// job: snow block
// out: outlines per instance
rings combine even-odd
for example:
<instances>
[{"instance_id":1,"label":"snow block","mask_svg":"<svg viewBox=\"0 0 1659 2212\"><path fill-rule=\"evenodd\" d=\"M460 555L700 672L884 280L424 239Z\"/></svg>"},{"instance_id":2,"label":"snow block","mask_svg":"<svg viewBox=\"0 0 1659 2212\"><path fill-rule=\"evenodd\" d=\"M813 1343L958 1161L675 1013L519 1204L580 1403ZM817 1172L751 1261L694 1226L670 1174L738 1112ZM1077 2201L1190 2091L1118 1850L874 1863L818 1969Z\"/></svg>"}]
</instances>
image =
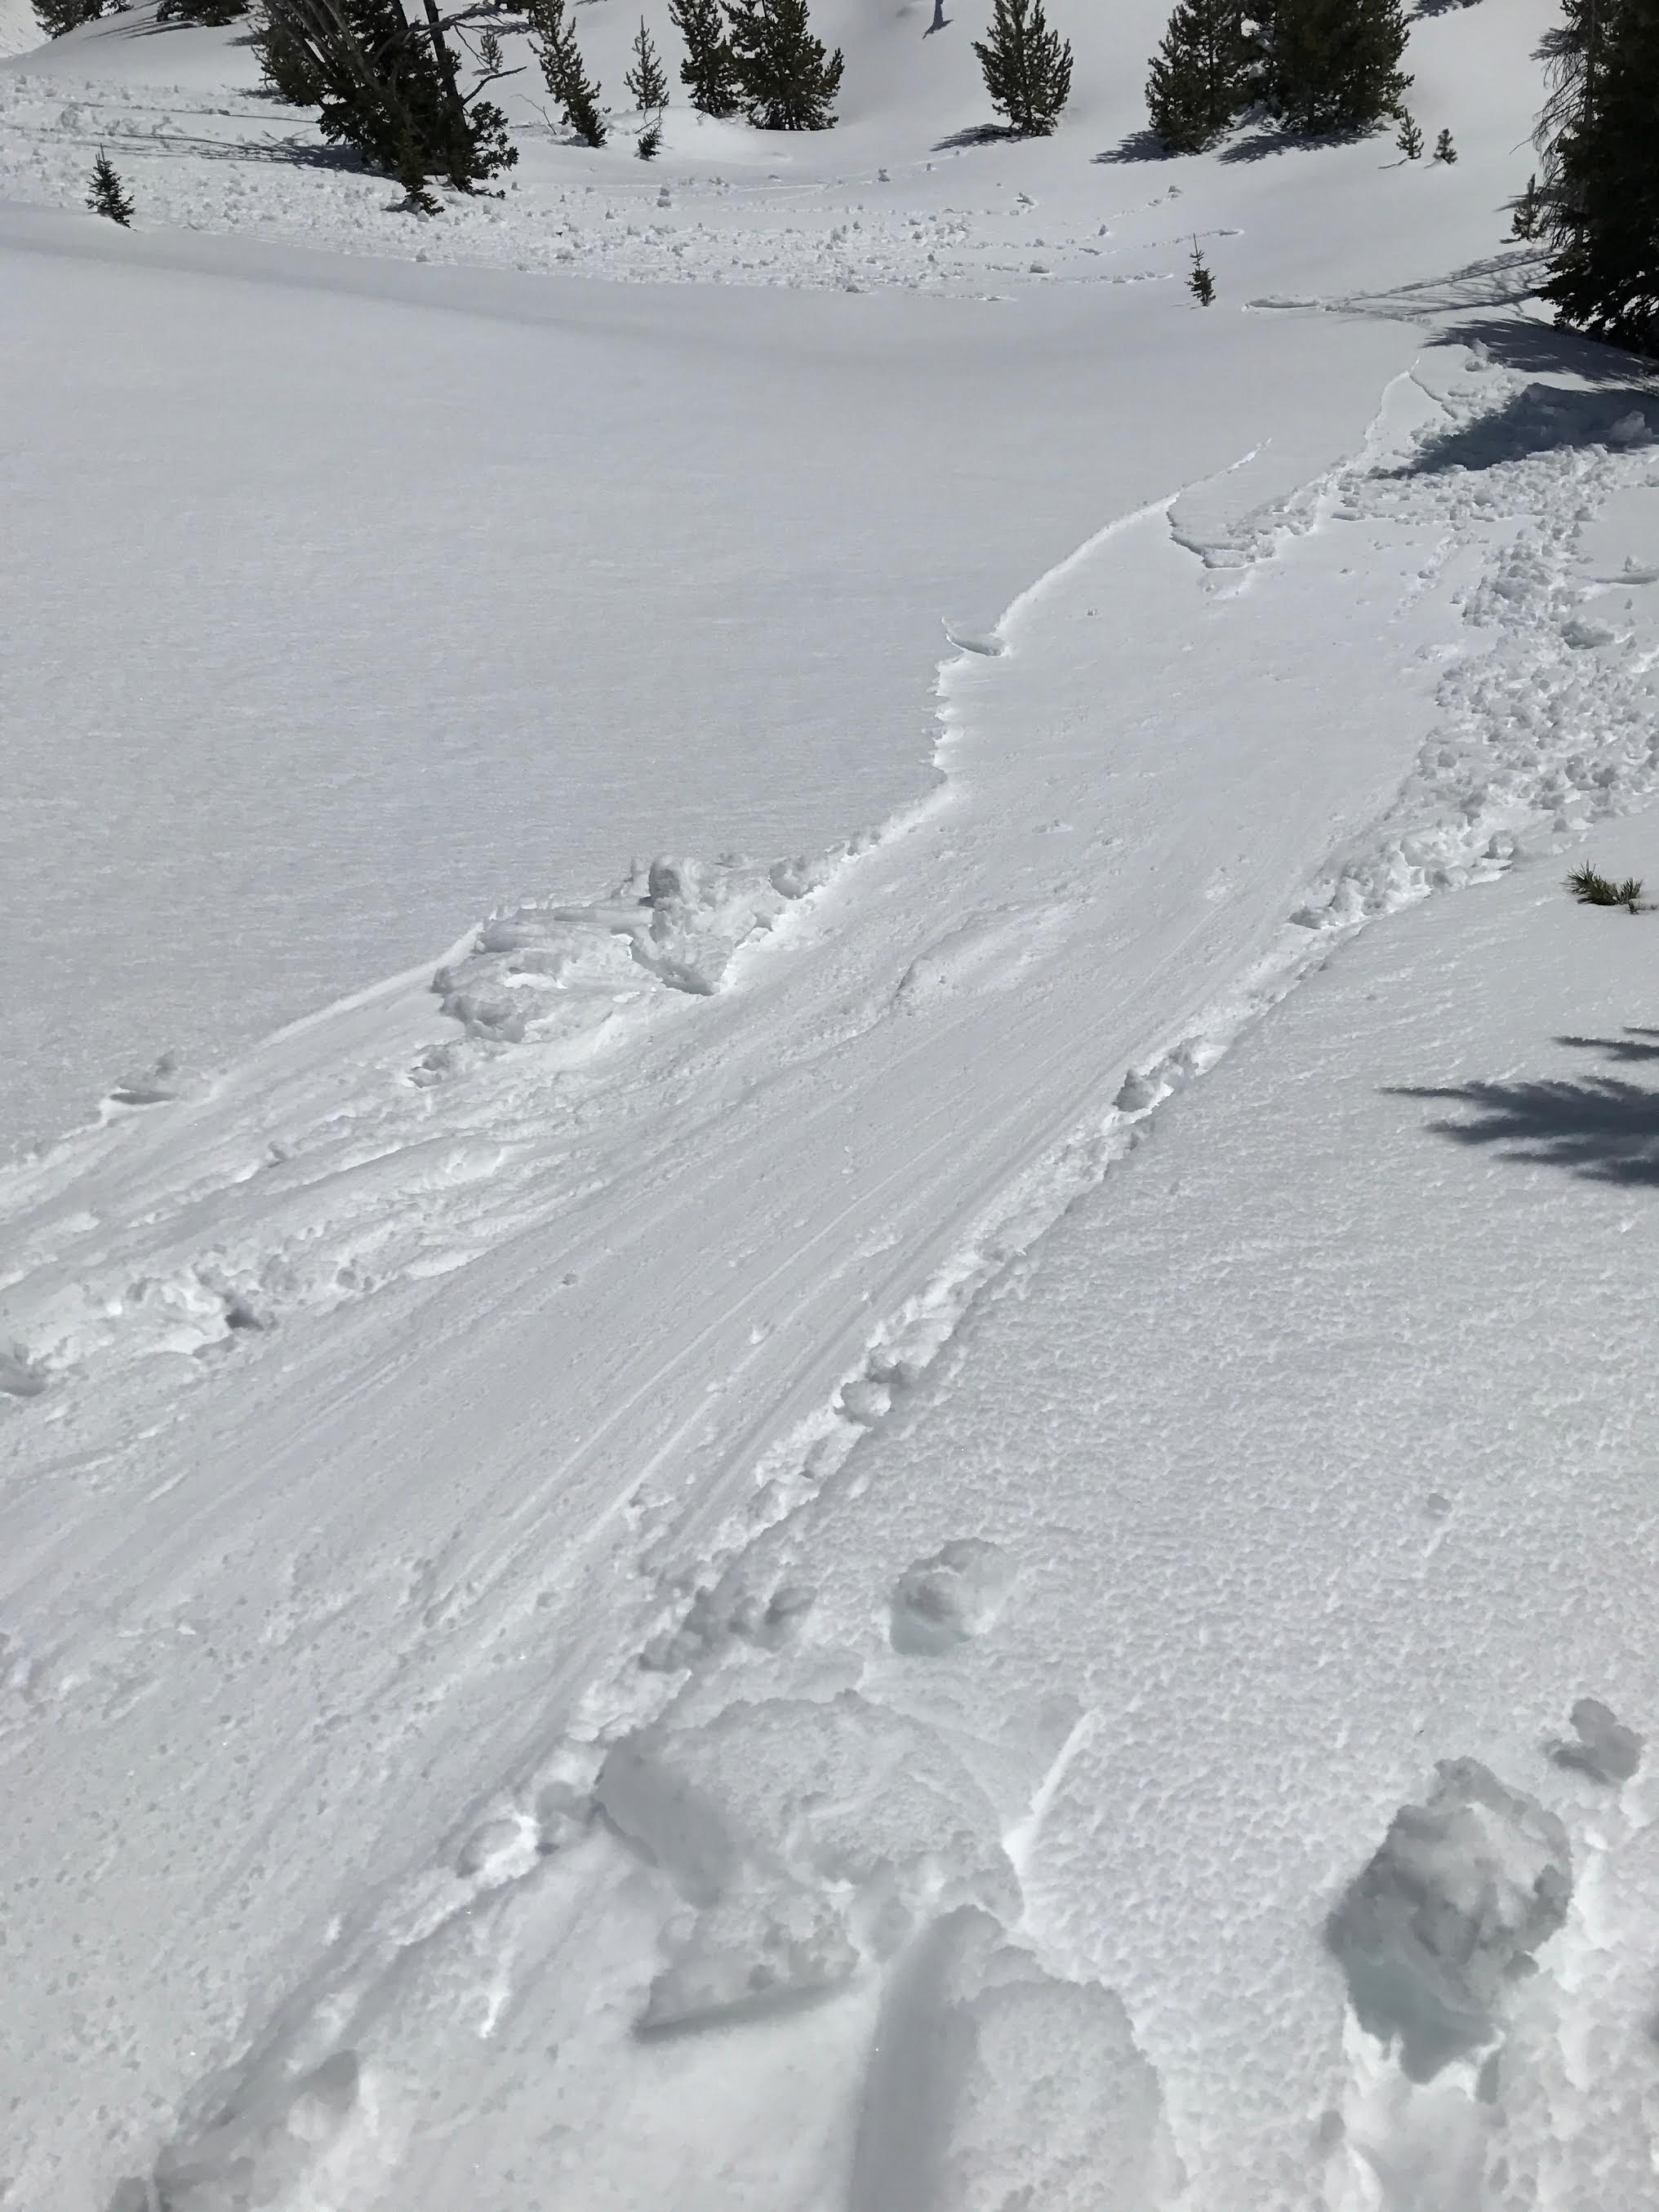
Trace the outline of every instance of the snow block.
<instances>
[{"instance_id":1,"label":"snow block","mask_svg":"<svg viewBox=\"0 0 1659 2212\"><path fill-rule=\"evenodd\" d=\"M847 1979L868 1959L886 1958L937 1905L970 1902L1010 1919L1021 1910L1018 1885L1003 1847L999 1813L951 1747L932 1730L847 1692L824 1702L783 1698L732 1705L706 1726L648 1728L611 1750L599 1777L595 1797L611 1826L664 1872L693 1913L669 1933L669 1955L637 2025L646 2033L684 2027L809 1996Z\"/></svg>"},{"instance_id":2,"label":"snow block","mask_svg":"<svg viewBox=\"0 0 1659 2212\"><path fill-rule=\"evenodd\" d=\"M1575 1702L1570 1717L1576 1739L1559 1741L1550 1747L1551 1756L1559 1766L1581 1772L1605 1785L1618 1786L1632 1778L1639 1767L1644 1749L1644 1738L1619 1721L1608 1707L1597 1698L1584 1697Z\"/></svg>"},{"instance_id":3,"label":"snow block","mask_svg":"<svg viewBox=\"0 0 1659 2212\"><path fill-rule=\"evenodd\" d=\"M1184 2179L1166 2125L1160 2077L1138 2046L1124 2004L1113 1990L1056 1978L983 1913L962 1908L923 1930L896 1970L884 2004L861 2103L848 2212L1148 2212L1178 2201Z\"/></svg>"},{"instance_id":4,"label":"snow block","mask_svg":"<svg viewBox=\"0 0 1659 2212\"><path fill-rule=\"evenodd\" d=\"M913 1564L900 1578L892 1598L890 1636L893 1649L904 1654L934 1656L988 1632L996 1622L1013 1580L1014 1565L1001 1547L983 1539L963 1539L949 1541L935 1555Z\"/></svg>"},{"instance_id":5,"label":"snow block","mask_svg":"<svg viewBox=\"0 0 1659 2212\"><path fill-rule=\"evenodd\" d=\"M1449 2061L1493 2039L1508 1985L1533 1969L1536 1951L1565 1921L1572 1882L1569 1842L1562 1822L1527 1794L1509 1790L1479 1761L1461 1759L1439 1763L1436 1785L1423 1805L1407 1805L1395 1815L1382 1845L1329 1918L1326 1938L1347 1977L1351 2003L1360 2025L1381 2041L1399 2045L1403 2070L1413 2081L1426 2081Z\"/></svg>"}]
</instances>

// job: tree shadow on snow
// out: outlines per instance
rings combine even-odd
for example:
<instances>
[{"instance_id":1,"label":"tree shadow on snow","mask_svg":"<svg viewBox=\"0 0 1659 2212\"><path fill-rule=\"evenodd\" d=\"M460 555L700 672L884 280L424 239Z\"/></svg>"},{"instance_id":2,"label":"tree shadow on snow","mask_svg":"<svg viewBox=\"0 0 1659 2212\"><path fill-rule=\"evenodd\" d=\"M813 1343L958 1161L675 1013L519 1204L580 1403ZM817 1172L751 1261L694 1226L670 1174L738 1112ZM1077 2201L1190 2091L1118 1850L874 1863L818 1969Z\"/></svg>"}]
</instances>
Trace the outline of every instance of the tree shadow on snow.
<instances>
[{"instance_id":1,"label":"tree shadow on snow","mask_svg":"<svg viewBox=\"0 0 1659 2212\"><path fill-rule=\"evenodd\" d=\"M1535 295L1543 270L1543 257L1536 248L1516 247L1472 262L1440 276L1375 293L1346 295L1337 303L1351 313L1405 320L1519 305Z\"/></svg>"},{"instance_id":2,"label":"tree shadow on snow","mask_svg":"<svg viewBox=\"0 0 1659 2212\"><path fill-rule=\"evenodd\" d=\"M939 153L1014 142L1021 135L1010 127L992 124L983 124L968 127L946 136L934 144L931 150Z\"/></svg>"},{"instance_id":3,"label":"tree shadow on snow","mask_svg":"<svg viewBox=\"0 0 1659 2212\"><path fill-rule=\"evenodd\" d=\"M1358 143L1372 134L1368 129L1309 135L1281 124L1263 124L1223 149L1218 159L1226 164L1253 163L1285 154L1321 152L1334 147Z\"/></svg>"},{"instance_id":4,"label":"tree shadow on snow","mask_svg":"<svg viewBox=\"0 0 1659 2212\"><path fill-rule=\"evenodd\" d=\"M1139 163L1171 159L1160 138L1151 129L1142 128L1126 135L1116 147L1099 152L1092 157L1095 164L1108 165Z\"/></svg>"},{"instance_id":5,"label":"tree shadow on snow","mask_svg":"<svg viewBox=\"0 0 1659 2212\"><path fill-rule=\"evenodd\" d=\"M1474 314L1443 329L1438 342L1445 344L1480 345L1497 364L1524 374L1572 375L1590 385L1652 388L1654 366L1620 347L1559 326L1534 314Z\"/></svg>"},{"instance_id":6,"label":"tree shadow on snow","mask_svg":"<svg viewBox=\"0 0 1659 2212\"><path fill-rule=\"evenodd\" d=\"M183 152L210 161L293 165L380 177L382 181L396 182L372 168L352 147L319 143L313 136L223 140L183 134L168 134L164 142L167 150Z\"/></svg>"},{"instance_id":7,"label":"tree shadow on snow","mask_svg":"<svg viewBox=\"0 0 1659 2212\"><path fill-rule=\"evenodd\" d=\"M1554 1042L1571 1048L1597 1052L1613 1059L1629 1063L1659 1060L1659 1029L1631 1025L1618 1037L1594 1037L1574 1035L1559 1036Z\"/></svg>"},{"instance_id":8,"label":"tree shadow on snow","mask_svg":"<svg viewBox=\"0 0 1659 2212\"><path fill-rule=\"evenodd\" d=\"M1425 441L1407 464L1382 474L1401 479L1458 469L1477 472L1537 453L1601 445L1616 447L1650 442L1659 433L1659 394L1627 385L1586 392L1534 382L1487 414L1452 426Z\"/></svg>"},{"instance_id":9,"label":"tree shadow on snow","mask_svg":"<svg viewBox=\"0 0 1659 2212\"><path fill-rule=\"evenodd\" d=\"M1659 1186L1659 1092L1618 1074L1593 1074L1586 1077L1480 1082L1446 1087L1400 1087L1387 1095L1443 1103L1463 1110L1458 1116L1429 1122L1430 1129L1463 1146L1496 1149L1499 1157L1519 1164L1553 1166L1595 1181L1623 1186ZM1626 1062L1659 1060L1659 1031L1634 1028L1618 1039L1571 1037L1558 1042L1607 1053Z\"/></svg>"}]
</instances>

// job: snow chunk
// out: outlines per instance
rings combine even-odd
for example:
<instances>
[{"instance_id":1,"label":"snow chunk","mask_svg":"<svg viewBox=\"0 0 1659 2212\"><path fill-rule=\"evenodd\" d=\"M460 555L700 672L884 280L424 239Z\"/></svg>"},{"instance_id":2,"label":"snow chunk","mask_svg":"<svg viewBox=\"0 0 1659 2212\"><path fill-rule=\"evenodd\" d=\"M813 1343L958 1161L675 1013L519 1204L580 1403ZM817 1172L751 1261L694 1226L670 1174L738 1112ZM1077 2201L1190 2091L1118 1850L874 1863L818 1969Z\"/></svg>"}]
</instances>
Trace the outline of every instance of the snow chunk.
<instances>
[{"instance_id":1,"label":"snow chunk","mask_svg":"<svg viewBox=\"0 0 1659 2212\"><path fill-rule=\"evenodd\" d=\"M589 1037L620 1007L661 988L696 996L711 996L724 985L739 950L771 929L786 908L823 887L858 843L837 845L815 860L796 857L762 866L734 855L714 863L661 855L625 879L611 896L584 906L526 901L484 921L467 957L441 967L432 981L445 1011L474 1036L497 1042Z\"/></svg>"},{"instance_id":2,"label":"snow chunk","mask_svg":"<svg viewBox=\"0 0 1659 2212\"><path fill-rule=\"evenodd\" d=\"M1382 1844L1330 1917L1326 1936L1346 1976L1353 2010L1362 2027L1383 2042L1399 2041L1404 2072L1415 2081L1428 2081L1449 2060L1492 2039L1507 1984L1531 1971L1537 1948L1564 1923L1571 1890L1571 1853L1564 1825L1528 1796L1506 1789L1484 1765L1470 1759L1438 1763L1437 1782L1425 1805L1407 1805L1395 1815Z\"/></svg>"},{"instance_id":3,"label":"snow chunk","mask_svg":"<svg viewBox=\"0 0 1659 2212\"><path fill-rule=\"evenodd\" d=\"M638 2026L646 2033L699 2026L716 2019L799 2001L848 1978L866 1959L888 1956L934 1901L975 1903L1012 1917L1020 1909L1018 1888L1003 1847L997 1811L953 1749L936 1733L846 1691L826 1703L781 1698L731 1706L708 1724L678 1729L659 1723L615 1747L599 1772L595 1797L611 1826L665 1873L693 1912L670 1936L668 1961L654 1982Z\"/></svg>"},{"instance_id":4,"label":"snow chunk","mask_svg":"<svg viewBox=\"0 0 1659 2212\"><path fill-rule=\"evenodd\" d=\"M385 2171L377 2151L375 2117L355 2053L340 2051L298 2080L264 2086L221 2112L216 2122L188 2142L163 2149L150 2180L125 2182L112 2198L109 2212L249 2212L259 2206L336 2203Z\"/></svg>"},{"instance_id":5,"label":"snow chunk","mask_svg":"<svg viewBox=\"0 0 1659 2212\"><path fill-rule=\"evenodd\" d=\"M982 1913L963 1908L929 1927L902 1960L884 2004L861 2111L850 2199L852 2212L913 2212L913 2207L951 2208L951 2212L1146 2212L1178 2197L1184 2179L1168 2132L1158 2075L1137 2045L1125 2007L1112 1990L1054 1977Z\"/></svg>"},{"instance_id":6,"label":"snow chunk","mask_svg":"<svg viewBox=\"0 0 1659 2212\"><path fill-rule=\"evenodd\" d=\"M0 1344L0 1396L23 1398L41 1395L48 1387L47 1378L42 1369L19 1347Z\"/></svg>"},{"instance_id":7,"label":"snow chunk","mask_svg":"<svg viewBox=\"0 0 1659 2212\"><path fill-rule=\"evenodd\" d=\"M1559 1740L1550 1747L1550 1754L1558 1765L1586 1774L1593 1779L1613 1787L1629 1780L1639 1768L1644 1747L1644 1738L1619 1721L1608 1707L1597 1698L1584 1697L1574 1703L1570 1717L1577 1741Z\"/></svg>"},{"instance_id":8,"label":"snow chunk","mask_svg":"<svg viewBox=\"0 0 1659 2212\"><path fill-rule=\"evenodd\" d=\"M1000 1613L1015 1573L1012 1562L1001 1547L983 1539L962 1539L947 1542L937 1553L910 1566L900 1578L892 1598L890 1638L894 1650L910 1655L937 1655L988 1632Z\"/></svg>"},{"instance_id":9,"label":"snow chunk","mask_svg":"<svg viewBox=\"0 0 1659 2212\"><path fill-rule=\"evenodd\" d=\"M113 1085L108 1095L112 1104L137 1107L199 1097L208 1089L208 1079L202 1073L185 1064L176 1052L163 1052L149 1067L130 1071Z\"/></svg>"}]
</instances>

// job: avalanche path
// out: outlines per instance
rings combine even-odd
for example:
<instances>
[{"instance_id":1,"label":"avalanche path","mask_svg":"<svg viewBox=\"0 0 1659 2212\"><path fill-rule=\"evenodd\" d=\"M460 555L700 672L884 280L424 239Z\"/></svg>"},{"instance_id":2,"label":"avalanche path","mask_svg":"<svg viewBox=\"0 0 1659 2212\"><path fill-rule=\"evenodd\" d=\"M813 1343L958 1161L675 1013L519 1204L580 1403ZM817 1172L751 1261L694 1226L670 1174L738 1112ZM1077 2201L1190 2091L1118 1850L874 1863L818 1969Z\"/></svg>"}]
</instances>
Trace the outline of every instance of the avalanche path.
<instances>
[{"instance_id":1,"label":"avalanche path","mask_svg":"<svg viewBox=\"0 0 1659 2212\"><path fill-rule=\"evenodd\" d=\"M1092 1744L1087 1713L1056 1696L981 1742L964 1711L906 1712L842 1650L811 1670L812 1515L975 1297L1125 1151L1146 1116L1366 915L1506 860L1518 837L1559 838L1652 781L1647 651L1586 611L1578 535L1606 499L1652 479L1646 416L1625 397L1535 388L1451 350L1395 379L1358 452L1290 490L1272 445L1106 526L940 668L938 789L903 819L811 863L657 863L605 904L498 915L444 963L298 1026L199 1096L161 1072L94 1132L0 1181L0 1431L14 1541L0 1587L11 1857L37 1899L27 1981L11 1991L0 2039L27 2127L10 2152L19 2203L168 2207L516 2204L629 2204L680 2174L667 2203L952 2203L927 2127L940 2065L1018 2081L1018 2052L1057 2037L1103 2102L1067 2098L1041 2203L1095 2202L1107 2129L1124 2204L1166 2202L1180 2171L1156 2085L1121 2000L1008 1947L1046 1813ZM996 1619L1008 1563L972 1543L915 1560L883 1635L901 1653L969 1642ZM713 2093L703 2038L761 2015L772 2029ZM1042 2117L1033 2108L969 2160L993 2178ZM757 1671L738 1704L697 1702L705 1674ZM859 2092L872 2036L908 2057ZM787 2157L759 2118L781 2099L796 2116ZM795 1524L787 1574L765 1572L773 1532Z\"/></svg>"}]
</instances>

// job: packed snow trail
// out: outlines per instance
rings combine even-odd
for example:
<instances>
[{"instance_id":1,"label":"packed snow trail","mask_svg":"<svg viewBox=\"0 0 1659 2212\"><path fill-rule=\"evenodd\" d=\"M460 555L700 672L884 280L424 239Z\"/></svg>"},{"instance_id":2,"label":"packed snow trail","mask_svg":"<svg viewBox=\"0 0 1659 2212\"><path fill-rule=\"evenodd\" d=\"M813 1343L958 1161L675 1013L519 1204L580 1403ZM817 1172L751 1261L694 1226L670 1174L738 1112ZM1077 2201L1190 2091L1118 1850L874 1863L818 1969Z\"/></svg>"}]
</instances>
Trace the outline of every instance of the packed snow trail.
<instances>
[{"instance_id":1,"label":"packed snow trail","mask_svg":"<svg viewBox=\"0 0 1659 2212\"><path fill-rule=\"evenodd\" d=\"M862 1809L864 1875L829 1910L796 1871L755 1906L684 1868L710 1918L653 1998L659 1905L590 1808L655 1852L653 1804L697 1738L605 1772L606 1746L641 1744L689 1663L768 1666L810 1604L811 1579L755 1580L755 1565L947 1341L971 1299L1123 1150L1134 1121L1358 919L1651 781L1644 655L1584 629L1577 534L1599 501L1650 480L1644 418L1625 394L1560 394L1546 437L1519 381L1451 354L1397 377L1354 459L1252 508L1261 459L1115 523L1011 610L991 654L964 651L942 671L939 792L872 845L821 872L672 869L614 908L534 912L446 966L443 993L392 986L283 1036L215 1092L158 1103L9 1179L5 1327L18 1346L3 1443L15 1474L3 1613L12 1691L5 1756L17 1863L40 1887L28 1976L1 2030L30 2122L13 2169L23 2203L80 2203L153 2166L169 2206L217 2209L251 2158L276 2203L453 2203L460 2171L434 2144L449 2100L504 2115L532 2078L501 2053L511 2022L557 2042L591 2003L648 2027L732 2009L762 1941L784 2014L750 2081L757 2114L800 2063L836 2063L851 2099L878 1992L870 1984L808 2039L793 1999L832 1987L937 1899L1017 1927L1021 1886L1002 1836L1029 1861L1092 1738L1064 1699L1031 1713L1017 1747L951 1752L929 1718L902 1728L842 1699L819 1729L823 1790L867 1765L873 1728L922 1795ZM637 2154L685 2154L689 2046L600 2039L576 2063L575 2108L614 2062L635 2085ZM709 2121L732 2202L817 2203L852 2106L828 2094L791 2179L723 2106ZM1039 1965L998 1964L969 1924L943 2002L983 2023L1019 1984L1040 2041L1073 2000ZM1170 2169L1137 2042L1109 2004L1094 2023L1149 2190ZM917 1555L921 1626L995 1613L997 1562ZM582 2202L630 2201L618 2130L566 2139L566 2182ZM520 2118L490 2127L491 2204L538 2202ZM60 1996L98 1958L96 2033ZM537 1959L568 2015L520 2002ZM182 1771L170 1747L214 1741L212 1769ZM984 1797L944 1837L927 1805ZM522 1024L489 1013L503 989L523 995ZM478 981L469 1027L440 1010ZM1285 919L1329 862L1307 921ZM1476 471L1435 466L1457 438Z\"/></svg>"}]
</instances>

